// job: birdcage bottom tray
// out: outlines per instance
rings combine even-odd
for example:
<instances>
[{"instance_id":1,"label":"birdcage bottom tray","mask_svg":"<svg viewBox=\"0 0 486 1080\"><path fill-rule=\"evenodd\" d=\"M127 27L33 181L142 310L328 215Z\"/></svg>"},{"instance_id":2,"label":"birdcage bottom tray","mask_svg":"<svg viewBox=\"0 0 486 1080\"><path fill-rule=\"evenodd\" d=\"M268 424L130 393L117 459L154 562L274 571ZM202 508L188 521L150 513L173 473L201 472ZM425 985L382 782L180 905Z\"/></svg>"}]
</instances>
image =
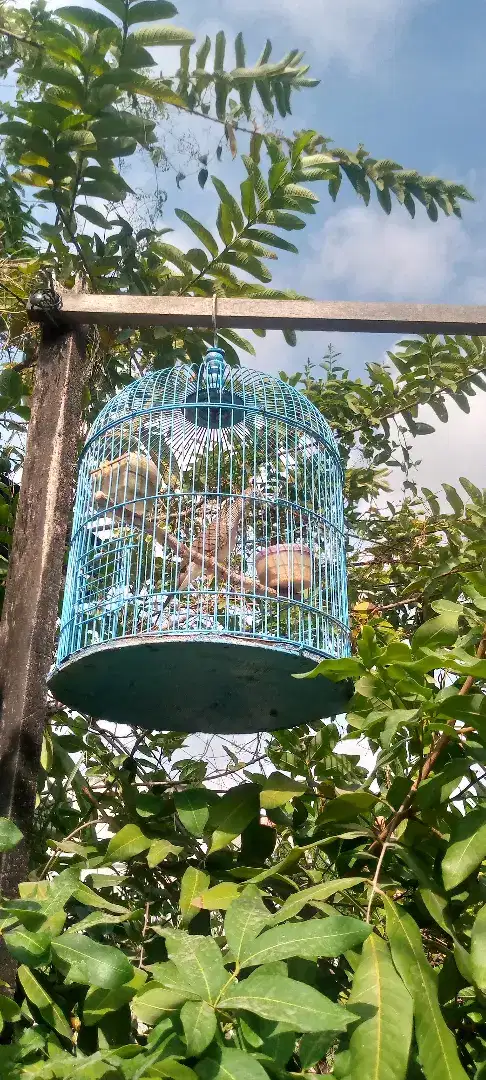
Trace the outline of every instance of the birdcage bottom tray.
<instances>
[{"instance_id":1,"label":"birdcage bottom tray","mask_svg":"<svg viewBox=\"0 0 486 1080\"><path fill-rule=\"evenodd\" d=\"M93 646L75 654L49 674L49 688L55 697L69 707L98 718L159 731L171 730L217 734L243 734L301 725L344 712L352 689L349 682L334 683L325 678L295 680L292 676L312 669L323 655L279 644L275 646L261 640L205 634L195 638L177 634L161 640L160 636L137 636Z\"/></svg>"}]
</instances>

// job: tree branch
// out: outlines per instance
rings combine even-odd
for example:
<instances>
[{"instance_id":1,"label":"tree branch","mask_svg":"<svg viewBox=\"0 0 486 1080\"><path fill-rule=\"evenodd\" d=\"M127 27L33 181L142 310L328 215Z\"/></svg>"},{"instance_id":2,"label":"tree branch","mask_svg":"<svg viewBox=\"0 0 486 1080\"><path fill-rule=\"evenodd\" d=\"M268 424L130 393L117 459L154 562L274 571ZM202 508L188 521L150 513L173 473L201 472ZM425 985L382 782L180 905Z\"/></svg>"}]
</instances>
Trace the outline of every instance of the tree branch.
<instances>
[{"instance_id":1,"label":"tree branch","mask_svg":"<svg viewBox=\"0 0 486 1080\"><path fill-rule=\"evenodd\" d=\"M0 29L0 34L5 36L22 44L35 48L39 50L44 50L45 46L43 44L17 34L13 32L2 26Z\"/></svg>"},{"instance_id":2,"label":"tree branch","mask_svg":"<svg viewBox=\"0 0 486 1080\"><path fill-rule=\"evenodd\" d=\"M449 395L453 392L450 387L445 386L440 389L433 392L425 398L417 398L408 403L401 404L400 408L392 410L375 417L367 417L367 419L374 423L381 423L383 420L392 419L416 407L426 405L435 398L445 394ZM457 387L475 376L486 372L486 363L476 370L469 373L457 380L455 384L456 392ZM352 427L344 427L340 428L336 426L336 430L343 434L353 434L362 430L363 424Z\"/></svg>"},{"instance_id":3,"label":"tree branch","mask_svg":"<svg viewBox=\"0 0 486 1080\"><path fill-rule=\"evenodd\" d=\"M387 824L378 837L371 846L370 852L379 844L385 845L399 824L409 816L416 793L422 781L426 780L433 770L438 759L442 752L452 741L452 737L444 731L430 752L411 787L410 791L400 807ZM481 659L486 655L486 627L485 625L481 640L476 651L476 658ZM464 696L468 694L475 682L474 676L468 676L459 691L459 696ZM453 727L456 723L455 719L451 719L448 726Z\"/></svg>"}]
</instances>

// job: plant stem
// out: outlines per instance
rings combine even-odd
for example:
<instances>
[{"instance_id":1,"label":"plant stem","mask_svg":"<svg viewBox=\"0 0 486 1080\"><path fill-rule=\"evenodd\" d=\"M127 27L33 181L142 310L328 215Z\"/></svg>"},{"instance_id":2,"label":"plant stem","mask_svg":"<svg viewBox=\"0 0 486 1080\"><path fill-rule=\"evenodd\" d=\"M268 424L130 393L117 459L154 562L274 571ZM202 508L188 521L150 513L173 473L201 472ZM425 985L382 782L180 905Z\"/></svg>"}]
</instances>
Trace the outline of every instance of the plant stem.
<instances>
[{"instance_id":1,"label":"plant stem","mask_svg":"<svg viewBox=\"0 0 486 1080\"><path fill-rule=\"evenodd\" d=\"M371 846L370 851L380 844L384 846L399 824L409 816L416 794L421 782L427 779L434 768L437 761L442 752L452 741L452 737L444 732L437 741L435 745L428 755L412 785L411 789L398 810L393 816ZM485 626L481 640L476 651L476 659L482 659L486 654L486 626ZM465 680L459 692L459 696L464 696L468 694L475 682L474 676L470 675ZM448 726L453 727L456 723L455 719L451 719Z\"/></svg>"},{"instance_id":2,"label":"plant stem","mask_svg":"<svg viewBox=\"0 0 486 1080\"><path fill-rule=\"evenodd\" d=\"M59 843L61 844L71 840L83 830L99 823L99 818L95 818L84 822L74 830ZM41 877L44 878L59 857L60 852L58 849L50 858L41 872Z\"/></svg>"},{"instance_id":3,"label":"plant stem","mask_svg":"<svg viewBox=\"0 0 486 1080\"><path fill-rule=\"evenodd\" d=\"M374 897L378 889L379 878L383 862L388 846L387 841L383 845L378 861L374 877L373 879L371 891L366 914L366 921L369 925L371 918L371 913Z\"/></svg>"}]
</instances>

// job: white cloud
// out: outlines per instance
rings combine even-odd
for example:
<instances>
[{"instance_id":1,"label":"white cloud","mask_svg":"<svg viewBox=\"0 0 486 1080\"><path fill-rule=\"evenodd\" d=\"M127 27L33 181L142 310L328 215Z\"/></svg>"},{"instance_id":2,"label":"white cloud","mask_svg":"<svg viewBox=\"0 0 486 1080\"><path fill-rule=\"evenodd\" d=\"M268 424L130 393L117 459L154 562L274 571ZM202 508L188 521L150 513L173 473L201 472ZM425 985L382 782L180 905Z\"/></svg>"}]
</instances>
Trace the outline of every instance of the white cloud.
<instances>
[{"instance_id":1,"label":"white cloud","mask_svg":"<svg viewBox=\"0 0 486 1080\"><path fill-rule=\"evenodd\" d=\"M438 491L443 482L449 483L460 489L459 477L464 476L483 489L486 485L486 475L484 465L484 434L486 427L486 394L478 389L475 398L469 398L471 412L466 416L453 401L447 399L449 419L447 424L441 424L430 408L423 408L420 419L427 423L431 423L436 429L434 434L417 438L414 443L413 454L414 458L422 459L417 473L419 484Z\"/></svg>"},{"instance_id":2,"label":"white cloud","mask_svg":"<svg viewBox=\"0 0 486 1080\"><path fill-rule=\"evenodd\" d=\"M307 37L324 62L334 59L343 60L352 70L359 71L375 66L378 49L380 54L394 51L397 37L402 25L429 0L299 0L264 0L247 0L235 4L235 0L218 0L218 8L229 10L234 17L239 10L246 15L264 19L269 23L275 17L299 33L300 38Z\"/></svg>"},{"instance_id":3,"label":"white cloud","mask_svg":"<svg viewBox=\"0 0 486 1080\"><path fill-rule=\"evenodd\" d=\"M422 301L439 297L443 291L455 281L457 266L468 255L469 241L463 226L457 219L445 218L434 224L422 215L413 220L397 208L389 219L378 209L362 206L343 209L328 220L319 234L313 236L311 243L318 253L309 270L307 287L315 294L320 282L332 282L345 287L348 294L373 299L387 298Z\"/></svg>"}]
</instances>

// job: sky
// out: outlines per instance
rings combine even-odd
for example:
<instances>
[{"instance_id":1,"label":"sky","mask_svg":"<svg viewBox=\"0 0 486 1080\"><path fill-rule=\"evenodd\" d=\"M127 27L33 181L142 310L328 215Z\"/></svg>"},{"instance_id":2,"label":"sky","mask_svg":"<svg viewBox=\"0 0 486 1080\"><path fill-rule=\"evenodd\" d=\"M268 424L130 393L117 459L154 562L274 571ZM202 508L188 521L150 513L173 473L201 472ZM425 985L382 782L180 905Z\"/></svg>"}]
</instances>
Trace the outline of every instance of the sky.
<instances>
[{"instance_id":1,"label":"sky","mask_svg":"<svg viewBox=\"0 0 486 1080\"><path fill-rule=\"evenodd\" d=\"M375 203L366 208L346 182L334 205L322 185L322 200L306 231L289 236L298 243L300 256L285 256L272 266L275 286L295 288L316 299L416 301L486 304L486 145L481 135L486 82L483 48L486 32L486 0L470 0L462 6L451 0L291 0L180 0L175 23L193 29L199 43L207 32L211 37L224 28L229 44L242 29L247 47L247 62L257 58L267 37L271 37L275 60L295 46L305 50L312 74L321 80L318 88L295 95L293 117L275 124L284 131L310 127L332 138L337 146L353 149L362 141L374 157L392 159L409 168L465 183L477 201L464 204L464 220L444 218L433 225L420 206L414 221L397 204L388 218ZM173 115L163 132L172 167L158 179L167 196L162 223L175 229L172 241L190 246L194 239L174 215L175 206L183 207L213 229L218 200L209 182L202 192L197 183L198 162L187 156L196 145L209 155L209 164L236 193L243 174L241 163L226 152L219 167L214 154L222 131L206 121ZM452 405L450 421L433 436L418 438L414 456L422 459L419 481L435 489L444 481L455 484L461 474L486 487L481 449L486 417L486 399L478 394L467 417ZM363 374L366 361L381 359L397 340L390 336L302 333L294 350L275 332L256 342L257 360L243 360L271 372L302 370L307 359L319 363L330 341L340 353L342 362L356 375ZM138 158L131 161L128 177L136 193L132 208L143 213L144 198L154 192L154 172ZM173 72L178 60L178 50L153 50L165 74ZM174 184L178 167L188 174L179 192ZM51 0L50 7L63 6Z\"/></svg>"}]
</instances>

